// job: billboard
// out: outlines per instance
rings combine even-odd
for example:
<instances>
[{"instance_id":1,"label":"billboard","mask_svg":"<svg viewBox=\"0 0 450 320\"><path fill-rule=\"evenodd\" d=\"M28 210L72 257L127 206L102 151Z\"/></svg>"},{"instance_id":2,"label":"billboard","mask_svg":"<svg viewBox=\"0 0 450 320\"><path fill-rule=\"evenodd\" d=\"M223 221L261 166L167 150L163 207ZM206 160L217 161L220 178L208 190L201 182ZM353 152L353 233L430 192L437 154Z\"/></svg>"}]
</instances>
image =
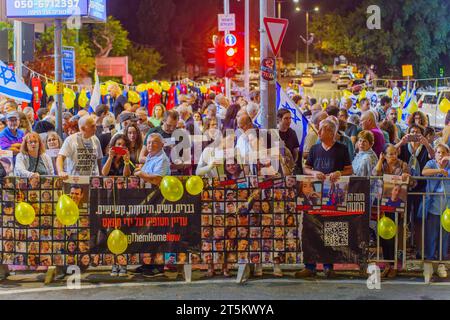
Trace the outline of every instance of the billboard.
<instances>
[{"instance_id":1,"label":"billboard","mask_svg":"<svg viewBox=\"0 0 450 320\"><path fill-rule=\"evenodd\" d=\"M89 18L100 21L106 21L106 0L6 0L6 6L7 18L32 19L40 18L44 19L61 18L73 16L79 16Z\"/></svg>"}]
</instances>

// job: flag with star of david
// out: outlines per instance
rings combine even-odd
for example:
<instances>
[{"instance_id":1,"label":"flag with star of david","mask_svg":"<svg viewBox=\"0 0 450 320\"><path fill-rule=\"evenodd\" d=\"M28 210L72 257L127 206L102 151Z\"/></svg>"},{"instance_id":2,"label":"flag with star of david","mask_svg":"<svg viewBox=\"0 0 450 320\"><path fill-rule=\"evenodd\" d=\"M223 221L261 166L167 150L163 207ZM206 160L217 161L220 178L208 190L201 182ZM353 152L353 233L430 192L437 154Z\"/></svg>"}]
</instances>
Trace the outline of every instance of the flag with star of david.
<instances>
[{"instance_id":1,"label":"flag with star of david","mask_svg":"<svg viewBox=\"0 0 450 320\"><path fill-rule=\"evenodd\" d=\"M22 82L21 79L17 79L15 72L10 69L0 60L0 95L13 99L19 102L31 102L32 98L32 92L25 83Z\"/></svg>"},{"instance_id":2,"label":"flag with star of david","mask_svg":"<svg viewBox=\"0 0 450 320\"><path fill-rule=\"evenodd\" d=\"M277 83L277 102L276 100L277 112L281 109L286 109L290 111L292 116L292 121L291 128L296 132L300 146L300 150L303 150L305 139L307 134L308 126L308 121L299 108L289 97L283 89L279 83Z\"/></svg>"}]
</instances>

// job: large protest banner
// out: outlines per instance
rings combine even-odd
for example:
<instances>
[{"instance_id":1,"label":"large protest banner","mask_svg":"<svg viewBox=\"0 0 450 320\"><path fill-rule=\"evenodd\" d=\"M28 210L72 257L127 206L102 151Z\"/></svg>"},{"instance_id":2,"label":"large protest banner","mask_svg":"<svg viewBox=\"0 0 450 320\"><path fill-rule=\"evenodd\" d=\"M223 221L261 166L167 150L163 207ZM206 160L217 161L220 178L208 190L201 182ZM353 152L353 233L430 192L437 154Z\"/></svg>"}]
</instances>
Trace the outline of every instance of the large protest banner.
<instances>
[{"instance_id":1,"label":"large protest banner","mask_svg":"<svg viewBox=\"0 0 450 320\"><path fill-rule=\"evenodd\" d=\"M199 252L200 248L200 196L192 196L186 193L181 200L175 203L164 200L159 189L148 186L144 186L142 181L138 178L133 177L128 179L123 177L113 178L101 178L93 177L91 183L90 204L89 208L91 241L90 245L92 254L106 254L110 253L107 246L107 238L110 232L117 228L121 230L127 236L129 245L127 251L119 259L138 261L146 255L150 254L155 264L181 264L186 263L190 253Z\"/></svg>"},{"instance_id":2,"label":"large protest banner","mask_svg":"<svg viewBox=\"0 0 450 320\"><path fill-rule=\"evenodd\" d=\"M269 178L252 176L244 176L232 178L224 176L207 181L207 186L202 196L202 233L202 261L208 263L226 263L235 264L256 263L271 264L275 263L292 264L301 263L302 258L301 249L299 241L298 222L296 210L297 184L296 177Z\"/></svg>"},{"instance_id":3,"label":"large protest banner","mask_svg":"<svg viewBox=\"0 0 450 320\"><path fill-rule=\"evenodd\" d=\"M370 182L368 178L345 177L334 183L329 180L322 182L310 177L302 176L298 179L300 184L297 205L297 209L302 217L301 240L305 263L349 263L360 264L366 262L368 253L369 235L370 201Z\"/></svg>"}]
</instances>

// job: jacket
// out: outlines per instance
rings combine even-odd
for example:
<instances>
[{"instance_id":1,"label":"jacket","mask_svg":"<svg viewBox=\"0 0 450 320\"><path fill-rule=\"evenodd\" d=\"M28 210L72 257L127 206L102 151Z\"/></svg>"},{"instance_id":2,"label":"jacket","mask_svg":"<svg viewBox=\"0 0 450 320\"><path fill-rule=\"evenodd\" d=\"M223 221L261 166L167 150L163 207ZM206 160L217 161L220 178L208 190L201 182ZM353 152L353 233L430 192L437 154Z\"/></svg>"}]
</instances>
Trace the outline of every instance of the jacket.
<instances>
[{"instance_id":1,"label":"jacket","mask_svg":"<svg viewBox=\"0 0 450 320\"><path fill-rule=\"evenodd\" d=\"M14 170L14 175L20 177L29 178L35 173L33 172L28 171L30 160L30 156L22 153L18 153ZM44 163L45 167L47 171L47 175L55 175L52 159L45 153L40 156Z\"/></svg>"}]
</instances>

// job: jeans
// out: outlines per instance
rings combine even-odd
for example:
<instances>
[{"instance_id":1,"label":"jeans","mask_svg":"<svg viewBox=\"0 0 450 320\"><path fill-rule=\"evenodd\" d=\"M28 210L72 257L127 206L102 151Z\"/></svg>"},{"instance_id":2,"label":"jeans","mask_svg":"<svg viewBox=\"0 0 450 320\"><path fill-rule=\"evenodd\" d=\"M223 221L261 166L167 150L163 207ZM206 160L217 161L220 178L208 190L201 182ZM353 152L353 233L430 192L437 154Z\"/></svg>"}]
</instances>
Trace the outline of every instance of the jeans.
<instances>
[{"instance_id":1,"label":"jeans","mask_svg":"<svg viewBox=\"0 0 450 320\"><path fill-rule=\"evenodd\" d=\"M425 228L425 254L426 260L439 260L440 248L440 224L441 216L435 215L428 213ZM449 233L442 229L442 260L445 260L448 255L449 241Z\"/></svg>"}]
</instances>

